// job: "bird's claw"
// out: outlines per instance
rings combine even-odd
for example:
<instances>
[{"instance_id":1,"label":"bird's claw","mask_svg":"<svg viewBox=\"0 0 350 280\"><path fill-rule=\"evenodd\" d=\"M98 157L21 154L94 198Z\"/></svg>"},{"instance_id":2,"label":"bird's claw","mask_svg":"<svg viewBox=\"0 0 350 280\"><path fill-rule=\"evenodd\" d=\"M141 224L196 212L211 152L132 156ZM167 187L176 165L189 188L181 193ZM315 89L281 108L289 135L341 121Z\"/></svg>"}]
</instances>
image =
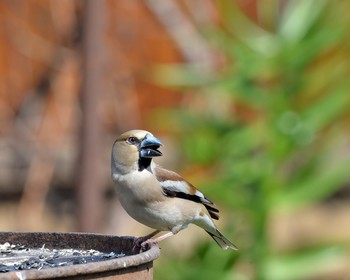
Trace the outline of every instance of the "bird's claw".
<instances>
[{"instance_id":1,"label":"bird's claw","mask_svg":"<svg viewBox=\"0 0 350 280\"><path fill-rule=\"evenodd\" d=\"M141 253L146 251L149 250L152 245L157 244L158 243L150 239L148 240L139 240L142 238L138 239L137 239L134 241L132 250L135 254L137 253Z\"/></svg>"},{"instance_id":2,"label":"bird's claw","mask_svg":"<svg viewBox=\"0 0 350 280\"><path fill-rule=\"evenodd\" d=\"M139 253L144 252L148 250L149 250L151 244L153 244L154 243L150 240L145 239L141 237L136 239L135 239L133 243L132 251L135 253Z\"/></svg>"},{"instance_id":3,"label":"bird's claw","mask_svg":"<svg viewBox=\"0 0 350 280\"><path fill-rule=\"evenodd\" d=\"M141 248L140 252L145 252L145 251L149 250L151 245L156 244L156 242L154 242L151 240L147 240L141 243Z\"/></svg>"}]
</instances>

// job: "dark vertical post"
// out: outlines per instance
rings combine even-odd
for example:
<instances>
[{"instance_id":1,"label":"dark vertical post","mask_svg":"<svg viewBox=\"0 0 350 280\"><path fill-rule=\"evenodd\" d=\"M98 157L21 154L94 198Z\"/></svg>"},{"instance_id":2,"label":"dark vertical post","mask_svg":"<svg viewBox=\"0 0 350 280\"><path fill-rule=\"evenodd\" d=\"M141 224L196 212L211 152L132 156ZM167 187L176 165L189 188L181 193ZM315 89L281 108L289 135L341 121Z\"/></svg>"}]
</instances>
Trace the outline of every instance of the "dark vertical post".
<instances>
[{"instance_id":1,"label":"dark vertical post","mask_svg":"<svg viewBox=\"0 0 350 280\"><path fill-rule=\"evenodd\" d=\"M101 177L101 148L103 133L101 126L99 112L99 102L104 90L104 81L103 81L105 65L104 49L105 33L105 20L106 16L105 5L105 1L86 0L84 2L83 43L82 47L83 57L83 77L81 95L81 107L82 111L81 128L81 132L79 141L80 153L78 167L78 175L77 196L78 208L77 212L78 218L78 230L94 232L100 230L103 213L103 181Z\"/></svg>"}]
</instances>

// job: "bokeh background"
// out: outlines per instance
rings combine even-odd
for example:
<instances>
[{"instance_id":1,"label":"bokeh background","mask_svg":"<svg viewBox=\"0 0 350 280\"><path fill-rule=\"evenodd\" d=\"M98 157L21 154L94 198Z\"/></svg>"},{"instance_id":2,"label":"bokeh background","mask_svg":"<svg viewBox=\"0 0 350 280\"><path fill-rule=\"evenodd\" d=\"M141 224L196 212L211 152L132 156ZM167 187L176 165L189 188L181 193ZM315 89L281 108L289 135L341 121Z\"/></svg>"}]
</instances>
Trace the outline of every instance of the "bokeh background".
<instances>
[{"instance_id":1,"label":"bokeh background","mask_svg":"<svg viewBox=\"0 0 350 280\"><path fill-rule=\"evenodd\" d=\"M164 1L94 0L0 0L0 231L82 231L124 235L141 235L150 231L128 217L118 203L110 177L110 150L115 137L126 130L140 128L151 131L166 144L159 163L180 173L213 200L221 210L220 228L241 249L237 252L220 250L207 234L194 226L161 243L162 254L155 264L155 279L261 279L276 280L299 279L350 279L350 132L350 32L349 1L299 0L168 0Z\"/></svg>"}]
</instances>

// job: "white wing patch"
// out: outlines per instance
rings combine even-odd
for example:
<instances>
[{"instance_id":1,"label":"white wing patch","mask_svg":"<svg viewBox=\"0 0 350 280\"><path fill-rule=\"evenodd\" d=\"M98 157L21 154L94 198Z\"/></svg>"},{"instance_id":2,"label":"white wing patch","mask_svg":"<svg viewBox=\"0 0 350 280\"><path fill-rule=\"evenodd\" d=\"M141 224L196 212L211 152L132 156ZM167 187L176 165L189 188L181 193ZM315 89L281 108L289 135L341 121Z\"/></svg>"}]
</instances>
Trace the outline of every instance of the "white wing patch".
<instances>
[{"instance_id":1,"label":"white wing patch","mask_svg":"<svg viewBox=\"0 0 350 280\"><path fill-rule=\"evenodd\" d=\"M166 180L161 182L160 182L162 187L173 191L187 193L185 194L190 194L189 192L189 188L188 184L184 181L176 181L170 180Z\"/></svg>"},{"instance_id":2,"label":"white wing patch","mask_svg":"<svg viewBox=\"0 0 350 280\"><path fill-rule=\"evenodd\" d=\"M203 203L212 204L214 204L209 200L198 190L196 190L194 194L190 192L190 187L186 181L178 181L170 180L160 181L161 186L165 189L178 193L180 192L185 194L187 195L191 195L196 196L201 199L199 200Z\"/></svg>"}]
</instances>

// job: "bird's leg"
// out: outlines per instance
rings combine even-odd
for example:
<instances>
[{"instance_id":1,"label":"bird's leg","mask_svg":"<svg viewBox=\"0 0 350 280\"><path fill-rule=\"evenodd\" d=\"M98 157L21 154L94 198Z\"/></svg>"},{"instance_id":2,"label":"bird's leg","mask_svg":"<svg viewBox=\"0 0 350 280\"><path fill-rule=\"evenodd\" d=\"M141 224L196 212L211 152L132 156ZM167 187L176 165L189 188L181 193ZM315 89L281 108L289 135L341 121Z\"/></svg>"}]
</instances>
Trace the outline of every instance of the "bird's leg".
<instances>
[{"instance_id":1,"label":"bird's leg","mask_svg":"<svg viewBox=\"0 0 350 280\"><path fill-rule=\"evenodd\" d=\"M160 232L161 232L160 230L156 230L156 231L150 233L150 234L140 237L136 238L133 243L133 249L141 248L141 246L145 241L150 239L154 236Z\"/></svg>"},{"instance_id":2,"label":"bird's leg","mask_svg":"<svg viewBox=\"0 0 350 280\"><path fill-rule=\"evenodd\" d=\"M169 237L174 235L174 233L170 231L170 232L167 233L156 238L152 239L150 238L141 243L141 246L142 250L145 250L147 245L152 244L156 244L165 239Z\"/></svg>"},{"instance_id":3,"label":"bird's leg","mask_svg":"<svg viewBox=\"0 0 350 280\"><path fill-rule=\"evenodd\" d=\"M150 234L140 237L139 237L135 240L140 243L140 244L145 241L152 238L154 236L160 232L162 231L159 230L155 230L155 231L150 233Z\"/></svg>"}]
</instances>

